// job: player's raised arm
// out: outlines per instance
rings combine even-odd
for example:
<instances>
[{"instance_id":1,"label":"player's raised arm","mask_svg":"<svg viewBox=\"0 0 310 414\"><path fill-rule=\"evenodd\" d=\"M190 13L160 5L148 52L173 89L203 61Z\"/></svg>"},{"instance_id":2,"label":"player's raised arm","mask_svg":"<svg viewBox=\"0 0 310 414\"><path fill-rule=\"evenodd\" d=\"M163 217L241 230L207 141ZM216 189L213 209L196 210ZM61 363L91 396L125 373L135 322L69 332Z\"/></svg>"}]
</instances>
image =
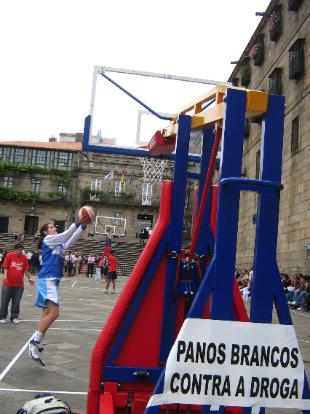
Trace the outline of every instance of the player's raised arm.
<instances>
[{"instance_id":1,"label":"player's raised arm","mask_svg":"<svg viewBox=\"0 0 310 414\"><path fill-rule=\"evenodd\" d=\"M72 223L68 230L64 231L63 233L57 234L57 232L54 233L56 234L50 234L45 236L44 241L48 247L52 249L58 245L60 245L64 243L70 239L74 233L78 230L79 226L79 223Z\"/></svg>"},{"instance_id":2,"label":"player's raised arm","mask_svg":"<svg viewBox=\"0 0 310 414\"><path fill-rule=\"evenodd\" d=\"M63 250L68 250L81 236L86 228L87 224L85 223L84 223L80 225L79 226L68 241L63 245Z\"/></svg>"}]
</instances>

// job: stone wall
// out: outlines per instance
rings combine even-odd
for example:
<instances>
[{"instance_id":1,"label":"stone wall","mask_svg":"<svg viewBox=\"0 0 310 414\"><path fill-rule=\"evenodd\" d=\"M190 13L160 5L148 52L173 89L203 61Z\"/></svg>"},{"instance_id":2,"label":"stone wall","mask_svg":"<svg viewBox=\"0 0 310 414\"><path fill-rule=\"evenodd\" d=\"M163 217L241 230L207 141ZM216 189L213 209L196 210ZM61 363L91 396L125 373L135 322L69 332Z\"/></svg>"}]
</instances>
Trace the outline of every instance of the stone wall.
<instances>
[{"instance_id":1,"label":"stone wall","mask_svg":"<svg viewBox=\"0 0 310 414\"><path fill-rule=\"evenodd\" d=\"M297 12L288 11L286 1L276 3L282 3L283 30L279 39L275 42L270 41L268 29L268 17L264 17L256 32L247 46L240 61L246 56L250 56L255 37L259 33L265 33L265 60L262 66L258 67L253 65L253 59L251 59L251 81L247 88L268 91L268 78L275 68L282 68L282 93L285 97L286 101L282 175L282 182L285 189L281 192L278 248L278 264L281 271L291 273L301 272L310 274L310 254L306 247L310 242L310 69L310 15L309 2L304 1ZM237 265L240 268L251 268L253 261L253 254L255 234L255 224L253 224L253 217L256 212L257 202L257 194L243 192L240 201ZM260 148L261 124L251 124L249 137L245 139L244 148L243 167L246 171L246 178L255 178L256 166L256 154ZM299 37L305 39L305 73L299 81L289 80L289 49ZM299 115L299 148L295 153L291 153L291 142L292 120ZM230 78L240 77L241 65L237 65ZM270 10L275 2L273 0L266 11Z\"/></svg>"}]
</instances>

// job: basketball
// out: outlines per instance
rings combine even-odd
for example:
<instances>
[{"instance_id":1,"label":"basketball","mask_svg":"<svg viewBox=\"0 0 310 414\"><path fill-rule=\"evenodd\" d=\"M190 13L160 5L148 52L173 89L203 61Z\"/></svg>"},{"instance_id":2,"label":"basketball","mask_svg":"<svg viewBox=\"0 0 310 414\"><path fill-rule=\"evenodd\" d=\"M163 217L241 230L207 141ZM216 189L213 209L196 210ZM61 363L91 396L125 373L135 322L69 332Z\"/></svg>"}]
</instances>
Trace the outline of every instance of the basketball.
<instances>
[{"instance_id":1,"label":"basketball","mask_svg":"<svg viewBox=\"0 0 310 414\"><path fill-rule=\"evenodd\" d=\"M86 205L86 206L81 207L78 213L78 215L77 217L79 222L82 223L80 222L88 223L88 224L92 222L94 220L95 216L96 213L94 208L91 206Z\"/></svg>"}]
</instances>

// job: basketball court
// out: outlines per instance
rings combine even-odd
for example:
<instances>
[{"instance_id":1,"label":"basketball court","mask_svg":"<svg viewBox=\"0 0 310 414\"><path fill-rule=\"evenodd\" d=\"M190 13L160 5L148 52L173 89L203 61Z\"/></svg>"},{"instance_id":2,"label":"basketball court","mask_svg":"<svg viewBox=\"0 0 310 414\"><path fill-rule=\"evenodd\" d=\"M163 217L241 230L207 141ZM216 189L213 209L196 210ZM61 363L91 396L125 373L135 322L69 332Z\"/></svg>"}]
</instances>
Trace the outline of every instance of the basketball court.
<instances>
[{"instance_id":1,"label":"basketball court","mask_svg":"<svg viewBox=\"0 0 310 414\"><path fill-rule=\"evenodd\" d=\"M63 280L61 288L61 298L60 317L49 330L45 343L44 359L47 366L43 367L28 358L26 344L34 331L40 315L40 310L33 305L35 298L35 289L28 285L25 286L25 292L22 300L20 317L21 322L18 326L9 322L0 326L1 343L0 354L0 414L13 414L27 401L33 398L36 393L51 392L56 396L55 391L59 393L59 398L67 401L73 410L85 413L86 398L91 350L124 284L127 279L119 277L117 281L117 295L104 294L104 284L96 284L93 278L72 278Z\"/></svg>"},{"instance_id":2,"label":"basketball court","mask_svg":"<svg viewBox=\"0 0 310 414\"><path fill-rule=\"evenodd\" d=\"M45 357L46 367L41 367L28 358L27 354L26 343L34 331L39 315L39 310L33 306L35 293L31 286L26 286L21 308L21 322L18 326L10 323L0 326L1 343L0 358L0 414L14 414L27 401L33 398L35 394L43 392L51 392L56 396L68 402L72 409L84 414L86 405L86 395L88 383L90 354L93 346L119 294L127 279L123 278L117 278L117 295L105 294L103 286L96 284L94 280L89 278L71 278L63 280L61 290L61 313L59 318L48 332L45 349ZM310 374L310 333L309 329L310 313L291 311L304 360L307 373ZM266 410L269 414L288 413L288 410ZM299 412L290 410L290 414Z\"/></svg>"}]
</instances>

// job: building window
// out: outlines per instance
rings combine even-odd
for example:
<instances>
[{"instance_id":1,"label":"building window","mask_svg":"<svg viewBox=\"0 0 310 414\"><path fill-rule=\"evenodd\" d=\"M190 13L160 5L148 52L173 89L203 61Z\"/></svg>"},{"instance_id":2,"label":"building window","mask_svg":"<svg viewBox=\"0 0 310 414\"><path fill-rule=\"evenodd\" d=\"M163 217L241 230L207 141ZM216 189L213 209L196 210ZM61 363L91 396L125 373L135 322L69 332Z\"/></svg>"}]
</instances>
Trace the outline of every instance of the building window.
<instances>
[{"instance_id":1,"label":"building window","mask_svg":"<svg viewBox=\"0 0 310 414\"><path fill-rule=\"evenodd\" d=\"M268 79L269 83L269 92L270 94L281 95L282 93L282 68L275 68L271 74L270 74Z\"/></svg>"},{"instance_id":2,"label":"building window","mask_svg":"<svg viewBox=\"0 0 310 414\"><path fill-rule=\"evenodd\" d=\"M263 64L264 60L264 35L262 34L260 34L256 39L255 43L252 49L252 53L253 61L255 66L260 66Z\"/></svg>"},{"instance_id":3,"label":"building window","mask_svg":"<svg viewBox=\"0 0 310 414\"><path fill-rule=\"evenodd\" d=\"M239 85L239 78L236 77L232 79L232 85L236 87L240 86Z\"/></svg>"},{"instance_id":4,"label":"building window","mask_svg":"<svg viewBox=\"0 0 310 414\"><path fill-rule=\"evenodd\" d=\"M269 21L269 28L270 40L273 41L277 41L280 36L282 32L282 6L280 5L275 5L273 9L270 14Z\"/></svg>"},{"instance_id":5,"label":"building window","mask_svg":"<svg viewBox=\"0 0 310 414\"><path fill-rule=\"evenodd\" d=\"M2 147L0 147L0 160L2 161L4 157L4 148Z\"/></svg>"},{"instance_id":6,"label":"building window","mask_svg":"<svg viewBox=\"0 0 310 414\"><path fill-rule=\"evenodd\" d=\"M290 11L294 11L294 12L298 11L298 10L300 7L303 1L304 0L288 0L288 10Z\"/></svg>"},{"instance_id":7,"label":"building window","mask_svg":"<svg viewBox=\"0 0 310 414\"><path fill-rule=\"evenodd\" d=\"M116 180L115 183L115 194L116 196L120 195L120 194L125 192L125 182Z\"/></svg>"},{"instance_id":8,"label":"building window","mask_svg":"<svg viewBox=\"0 0 310 414\"><path fill-rule=\"evenodd\" d=\"M13 178L11 177L3 177L3 186L7 188L12 188L13 186Z\"/></svg>"},{"instance_id":9,"label":"building window","mask_svg":"<svg viewBox=\"0 0 310 414\"><path fill-rule=\"evenodd\" d=\"M31 182L30 190L34 192L40 192L41 179L40 179L34 178L36 179L32 179Z\"/></svg>"},{"instance_id":10,"label":"building window","mask_svg":"<svg viewBox=\"0 0 310 414\"><path fill-rule=\"evenodd\" d=\"M17 163L24 163L25 161L26 156L28 153L28 151L23 148L12 148L10 156L10 162Z\"/></svg>"},{"instance_id":11,"label":"building window","mask_svg":"<svg viewBox=\"0 0 310 414\"><path fill-rule=\"evenodd\" d=\"M121 225L123 220L122 217L122 213L119 211L118 211L114 212L114 214L113 225L117 226Z\"/></svg>"},{"instance_id":12,"label":"building window","mask_svg":"<svg viewBox=\"0 0 310 414\"><path fill-rule=\"evenodd\" d=\"M34 150L33 155L33 164L34 164L43 168L45 168L47 165L47 151L41 150Z\"/></svg>"},{"instance_id":13,"label":"building window","mask_svg":"<svg viewBox=\"0 0 310 414\"><path fill-rule=\"evenodd\" d=\"M250 121L247 117L245 120L244 127L244 134L245 138L248 138L250 134Z\"/></svg>"},{"instance_id":14,"label":"building window","mask_svg":"<svg viewBox=\"0 0 310 414\"><path fill-rule=\"evenodd\" d=\"M72 153L66 152L55 152L54 155L54 167L63 169L67 169L71 167L72 165Z\"/></svg>"},{"instance_id":15,"label":"building window","mask_svg":"<svg viewBox=\"0 0 310 414\"><path fill-rule=\"evenodd\" d=\"M289 79L292 80L296 80L300 79L303 75L305 70L304 55L304 39L297 39L297 40L289 50Z\"/></svg>"},{"instance_id":16,"label":"building window","mask_svg":"<svg viewBox=\"0 0 310 414\"><path fill-rule=\"evenodd\" d=\"M249 57L245 57L242 62L241 68L240 71L240 81L242 86L247 87L249 84L251 80L251 72L250 59Z\"/></svg>"},{"instance_id":17,"label":"building window","mask_svg":"<svg viewBox=\"0 0 310 414\"><path fill-rule=\"evenodd\" d=\"M11 161L10 156L11 150L11 148L13 152L14 148L6 147L1 147L1 154L0 159L3 161Z\"/></svg>"},{"instance_id":18,"label":"building window","mask_svg":"<svg viewBox=\"0 0 310 414\"><path fill-rule=\"evenodd\" d=\"M91 181L91 190L94 191L101 191L102 180L97 178L93 178Z\"/></svg>"},{"instance_id":19,"label":"building window","mask_svg":"<svg viewBox=\"0 0 310 414\"><path fill-rule=\"evenodd\" d=\"M152 189L153 185L150 183L143 183L142 186L142 205L147 205L151 206L152 204Z\"/></svg>"},{"instance_id":20,"label":"building window","mask_svg":"<svg viewBox=\"0 0 310 414\"><path fill-rule=\"evenodd\" d=\"M299 115L292 120L291 137L291 152L292 154L296 153L299 149Z\"/></svg>"},{"instance_id":21,"label":"building window","mask_svg":"<svg viewBox=\"0 0 310 414\"><path fill-rule=\"evenodd\" d=\"M63 183L58 183L57 192L65 195L66 193L67 195L67 189Z\"/></svg>"},{"instance_id":22,"label":"building window","mask_svg":"<svg viewBox=\"0 0 310 414\"><path fill-rule=\"evenodd\" d=\"M256 153L255 171L255 178L258 179L260 178L260 151L259 149Z\"/></svg>"},{"instance_id":23,"label":"building window","mask_svg":"<svg viewBox=\"0 0 310 414\"><path fill-rule=\"evenodd\" d=\"M262 124L262 122L264 118L263 114L259 115L256 116L252 117L251 118L251 123L254 124Z\"/></svg>"}]
</instances>

